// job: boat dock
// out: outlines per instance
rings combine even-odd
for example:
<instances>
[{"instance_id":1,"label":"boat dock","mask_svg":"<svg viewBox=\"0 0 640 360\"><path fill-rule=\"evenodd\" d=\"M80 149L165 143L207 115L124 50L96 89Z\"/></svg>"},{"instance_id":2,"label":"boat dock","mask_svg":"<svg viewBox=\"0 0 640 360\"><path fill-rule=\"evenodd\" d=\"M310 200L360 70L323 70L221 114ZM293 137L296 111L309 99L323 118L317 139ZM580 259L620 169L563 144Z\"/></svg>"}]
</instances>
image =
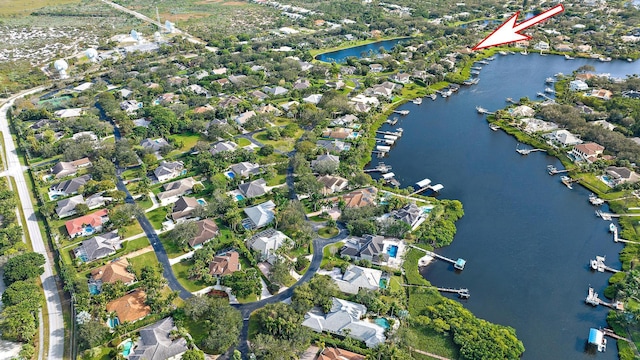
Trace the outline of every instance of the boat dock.
<instances>
[{"instance_id":1,"label":"boat dock","mask_svg":"<svg viewBox=\"0 0 640 360\"><path fill-rule=\"evenodd\" d=\"M436 258L450 263L453 264L454 268L458 270L463 270L466 264L466 260L459 258L456 260L451 259L443 256L421 248L413 245L408 245L411 247L424 252L429 256L433 258Z\"/></svg>"},{"instance_id":2,"label":"boat dock","mask_svg":"<svg viewBox=\"0 0 640 360\"><path fill-rule=\"evenodd\" d=\"M601 305L608 307L614 310L624 311L624 303L620 302L621 301L616 301L612 303L607 302L600 299L598 294L590 285L588 289L588 294L585 299L585 303L594 307Z\"/></svg>"},{"instance_id":3,"label":"boat dock","mask_svg":"<svg viewBox=\"0 0 640 360\"><path fill-rule=\"evenodd\" d=\"M392 126L397 124L398 120L399 120L398 117L394 117L393 119L387 119L386 122L387 124L392 125Z\"/></svg>"},{"instance_id":4,"label":"boat dock","mask_svg":"<svg viewBox=\"0 0 640 360\"><path fill-rule=\"evenodd\" d=\"M390 172L382 174L382 179L387 183L393 186L398 187L400 186L400 182L396 179L395 180L395 175L393 172Z\"/></svg>"},{"instance_id":5,"label":"boat dock","mask_svg":"<svg viewBox=\"0 0 640 360\"><path fill-rule=\"evenodd\" d=\"M477 106L476 109L479 114L486 114L491 115L495 113L490 111L489 111L486 109L479 106Z\"/></svg>"},{"instance_id":6,"label":"boat dock","mask_svg":"<svg viewBox=\"0 0 640 360\"><path fill-rule=\"evenodd\" d=\"M392 112L402 115L407 115L411 112L408 110L395 110Z\"/></svg>"},{"instance_id":7,"label":"boat dock","mask_svg":"<svg viewBox=\"0 0 640 360\"><path fill-rule=\"evenodd\" d=\"M598 271L599 272L603 272L608 271L614 273L620 272L620 270L615 269L608 266L605 263L606 258L603 256L596 256L596 258L591 260L590 261L590 267L594 270Z\"/></svg>"},{"instance_id":8,"label":"boat dock","mask_svg":"<svg viewBox=\"0 0 640 360\"><path fill-rule=\"evenodd\" d=\"M605 200L602 199L597 197L596 195L592 193L592 194L589 195L589 201L592 205L597 206L604 204Z\"/></svg>"},{"instance_id":9,"label":"boat dock","mask_svg":"<svg viewBox=\"0 0 640 360\"><path fill-rule=\"evenodd\" d=\"M438 286L437 290L441 292L449 293L453 293L457 294L460 298L464 299L468 299L470 296L469 290L466 288L459 288L461 289L453 288L439 288Z\"/></svg>"},{"instance_id":10,"label":"boat dock","mask_svg":"<svg viewBox=\"0 0 640 360\"><path fill-rule=\"evenodd\" d=\"M547 172L548 170L549 175L553 175L557 174L566 173L570 171L568 170L559 170L552 165L548 165L547 168Z\"/></svg>"},{"instance_id":11,"label":"boat dock","mask_svg":"<svg viewBox=\"0 0 640 360\"><path fill-rule=\"evenodd\" d=\"M370 172L379 172L383 174L387 173L393 168L389 165L384 164L386 163L380 162L379 162L375 168L369 169L364 170L365 173Z\"/></svg>"},{"instance_id":12,"label":"boat dock","mask_svg":"<svg viewBox=\"0 0 640 360\"><path fill-rule=\"evenodd\" d=\"M566 176L562 176L561 178L561 182L570 189L573 189L572 184L572 183L577 182L579 182L579 179L571 179L570 177Z\"/></svg>"},{"instance_id":13,"label":"boat dock","mask_svg":"<svg viewBox=\"0 0 640 360\"><path fill-rule=\"evenodd\" d=\"M383 131L379 130L375 132L378 134L385 135L389 135L397 137L401 137L403 132L403 129L399 128L394 132L388 131Z\"/></svg>"},{"instance_id":14,"label":"boat dock","mask_svg":"<svg viewBox=\"0 0 640 360\"><path fill-rule=\"evenodd\" d=\"M519 104L519 102L515 101L511 98L506 98L506 102L508 102L512 104Z\"/></svg>"},{"instance_id":15,"label":"boat dock","mask_svg":"<svg viewBox=\"0 0 640 360\"><path fill-rule=\"evenodd\" d=\"M532 149L520 149L517 145L516 149L516 153L517 152L522 155L527 155L530 153L540 151L545 151L547 150L538 148Z\"/></svg>"},{"instance_id":16,"label":"boat dock","mask_svg":"<svg viewBox=\"0 0 640 360\"><path fill-rule=\"evenodd\" d=\"M613 234L613 239L615 243L619 242L635 244L640 244L640 242L626 240L618 237L618 230L616 225L612 223L610 223L609 229ZM604 219L607 214L608 213L602 213L601 211L601 217Z\"/></svg>"},{"instance_id":17,"label":"boat dock","mask_svg":"<svg viewBox=\"0 0 640 360\"><path fill-rule=\"evenodd\" d=\"M556 101L552 98L541 92L537 92L537 96L553 102L554 102Z\"/></svg>"}]
</instances>

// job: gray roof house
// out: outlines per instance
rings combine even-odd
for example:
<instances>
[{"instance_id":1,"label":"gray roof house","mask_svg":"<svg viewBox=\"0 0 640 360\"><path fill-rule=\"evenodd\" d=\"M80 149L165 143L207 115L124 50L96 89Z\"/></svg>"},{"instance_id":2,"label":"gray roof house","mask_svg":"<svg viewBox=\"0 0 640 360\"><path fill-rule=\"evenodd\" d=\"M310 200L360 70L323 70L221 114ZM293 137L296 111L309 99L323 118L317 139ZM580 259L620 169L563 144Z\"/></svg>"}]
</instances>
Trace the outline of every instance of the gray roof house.
<instances>
[{"instance_id":1,"label":"gray roof house","mask_svg":"<svg viewBox=\"0 0 640 360\"><path fill-rule=\"evenodd\" d=\"M350 294L357 294L361 288L373 290L379 289L380 283L382 276L382 271L375 269L360 267L361 266L350 265L346 270L342 276L334 277L334 280L342 292Z\"/></svg>"},{"instance_id":2,"label":"gray roof house","mask_svg":"<svg viewBox=\"0 0 640 360\"><path fill-rule=\"evenodd\" d=\"M265 179L259 179L246 183L241 184L237 187L243 195L247 198L252 198L262 196L268 192Z\"/></svg>"},{"instance_id":3,"label":"gray roof house","mask_svg":"<svg viewBox=\"0 0 640 360\"><path fill-rule=\"evenodd\" d=\"M63 218L76 214L76 209L75 209L78 204L83 204L85 203L84 199L82 195L77 195L72 197L58 201L55 210L59 218Z\"/></svg>"},{"instance_id":4,"label":"gray roof house","mask_svg":"<svg viewBox=\"0 0 640 360\"><path fill-rule=\"evenodd\" d=\"M334 155L328 154L322 154L324 155L319 155L316 159L311 161L311 167L314 167L319 163L326 161L334 163L339 166L340 162L339 157Z\"/></svg>"},{"instance_id":5,"label":"gray roof house","mask_svg":"<svg viewBox=\"0 0 640 360\"><path fill-rule=\"evenodd\" d=\"M191 177L187 177L189 178L182 179L165 184L163 186L164 191L157 194L158 198L164 206L165 205L177 201L178 197L192 192L193 187L197 182Z\"/></svg>"},{"instance_id":6,"label":"gray roof house","mask_svg":"<svg viewBox=\"0 0 640 360\"><path fill-rule=\"evenodd\" d=\"M260 165L258 164L247 162L240 162L242 163L235 164L231 166L231 170L235 173L234 174L240 177L248 177L260 173Z\"/></svg>"},{"instance_id":7,"label":"gray roof house","mask_svg":"<svg viewBox=\"0 0 640 360\"><path fill-rule=\"evenodd\" d=\"M133 351L128 358L130 360L169 360L180 359L188 349L186 340L182 337L174 339L172 335L172 331L177 330L172 318L168 317L153 324L145 327L140 330L140 336L135 346Z\"/></svg>"},{"instance_id":8,"label":"gray roof house","mask_svg":"<svg viewBox=\"0 0 640 360\"><path fill-rule=\"evenodd\" d=\"M88 262L108 256L115 253L121 246L121 240L116 230L104 234L98 235L82 242L80 246L73 250L76 258L80 258L83 262Z\"/></svg>"},{"instance_id":9,"label":"gray roof house","mask_svg":"<svg viewBox=\"0 0 640 360\"><path fill-rule=\"evenodd\" d=\"M91 166L91 162L87 157L69 162L65 162L61 161L56 164L51 170L51 172L55 178L62 178L68 176L75 175L80 167L81 168Z\"/></svg>"},{"instance_id":10,"label":"gray roof house","mask_svg":"<svg viewBox=\"0 0 640 360\"><path fill-rule=\"evenodd\" d=\"M210 151L212 155L216 155L218 153L225 151L234 151L238 148L237 144L229 141L222 141L215 144L211 147Z\"/></svg>"},{"instance_id":11,"label":"gray roof house","mask_svg":"<svg viewBox=\"0 0 640 360\"><path fill-rule=\"evenodd\" d=\"M248 222L247 226L252 229L264 227L273 221L275 217L274 208L275 210L275 203L269 199L269 201L262 203L252 207L248 207L243 210L248 217L249 222Z\"/></svg>"},{"instance_id":12,"label":"gray roof house","mask_svg":"<svg viewBox=\"0 0 640 360\"><path fill-rule=\"evenodd\" d=\"M263 89L264 92L273 96L277 96L284 95L288 93L288 89L284 88L285 87L277 86L271 87L265 86Z\"/></svg>"},{"instance_id":13,"label":"gray roof house","mask_svg":"<svg viewBox=\"0 0 640 360\"><path fill-rule=\"evenodd\" d=\"M415 203L411 203L398 210L393 214L396 219L403 221L408 224L413 228L423 217L423 211Z\"/></svg>"},{"instance_id":14,"label":"gray roof house","mask_svg":"<svg viewBox=\"0 0 640 360\"><path fill-rule=\"evenodd\" d=\"M348 256L355 260L364 259L372 262L373 263L378 263L387 262L390 255L384 252L384 236L365 235L362 237L351 237L346 240L344 245L339 251L341 256Z\"/></svg>"},{"instance_id":15,"label":"gray roof house","mask_svg":"<svg viewBox=\"0 0 640 360\"><path fill-rule=\"evenodd\" d=\"M340 152L345 151L350 149L350 144L344 142L336 139L334 140L318 140L317 145L331 152Z\"/></svg>"},{"instance_id":16,"label":"gray roof house","mask_svg":"<svg viewBox=\"0 0 640 360\"><path fill-rule=\"evenodd\" d=\"M372 348L385 342L386 338L384 334L385 329L380 325L366 321L360 320L367 313L367 308L363 305L336 298L332 298L332 309L326 314L319 308L315 308L305 314L305 318L302 325L307 327L314 331L319 333L326 332L339 335L344 335L364 342L368 348Z\"/></svg>"},{"instance_id":17,"label":"gray roof house","mask_svg":"<svg viewBox=\"0 0 640 360\"><path fill-rule=\"evenodd\" d=\"M140 144L144 149L151 152L155 152L159 151L162 147L170 146L168 142L163 138L159 138L155 139L148 138L143 140Z\"/></svg>"},{"instance_id":18,"label":"gray roof house","mask_svg":"<svg viewBox=\"0 0 640 360\"><path fill-rule=\"evenodd\" d=\"M174 178L182 175L185 173L184 168L184 164L179 161L165 162L167 161L161 161L158 166L154 171L154 174L160 183Z\"/></svg>"},{"instance_id":19,"label":"gray roof house","mask_svg":"<svg viewBox=\"0 0 640 360\"><path fill-rule=\"evenodd\" d=\"M91 175L86 174L82 176L61 182L57 184L51 186L49 190L49 195L52 200L56 197L63 196L71 195L77 193L79 188L87 183L91 179Z\"/></svg>"},{"instance_id":20,"label":"gray roof house","mask_svg":"<svg viewBox=\"0 0 640 360\"><path fill-rule=\"evenodd\" d=\"M273 264L277 258L276 251L278 249L289 239L286 235L279 231L274 229L267 229L255 235L249 239L247 241L248 246L255 251L261 253L261 258Z\"/></svg>"},{"instance_id":21,"label":"gray roof house","mask_svg":"<svg viewBox=\"0 0 640 360\"><path fill-rule=\"evenodd\" d=\"M194 211L198 206L201 206L195 198L189 197L180 197L174 204L171 215L173 220L177 222L184 220L190 217Z\"/></svg>"},{"instance_id":22,"label":"gray roof house","mask_svg":"<svg viewBox=\"0 0 640 360\"><path fill-rule=\"evenodd\" d=\"M243 125L250 119L254 116L256 116L256 115L255 111L251 110L243 113L239 115L234 119L238 125L242 126Z\"/></svg>"}]
</instances>

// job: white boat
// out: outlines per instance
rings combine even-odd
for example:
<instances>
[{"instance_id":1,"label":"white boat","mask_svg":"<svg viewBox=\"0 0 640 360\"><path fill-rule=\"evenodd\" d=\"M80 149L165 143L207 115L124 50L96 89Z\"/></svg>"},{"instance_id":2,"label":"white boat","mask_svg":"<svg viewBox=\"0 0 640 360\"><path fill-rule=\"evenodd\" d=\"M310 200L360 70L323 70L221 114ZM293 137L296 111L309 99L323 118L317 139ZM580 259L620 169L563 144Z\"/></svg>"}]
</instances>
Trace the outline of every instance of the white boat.
<instances>
[{"instance_id":1,"label":"white boat","mask_svg":"<svg viewBox=\"0 0 640 360\"><path fill-rule=\"evenodd\" d=\"M552 89L548 87L543 90L547 93L554 94L555 94L555 90Z\"/></svg>"},{"instance_id":2,"label":"white boat","mask_svg":"<svg viewBox=\"0 0 640 360\"><path fill-rule=\"evenodd\" d=\"M485 59L491 61L495 60L495 56L492 56L487 58Z\"/></svg>"},{"instance_id":3,"label":"white boat","mask_svg":"<svg viewBox=\"0 0 640 360\"><path fill-rule=\"evenodd\" d=\"M493 124L493 123L489 125L490 129L494 131L496 131L500 129L500 126L496 124Z\"/></svg>"},{"instance_id":4,"label":"white boat","mask_svg":"<svg viewBox=\"0 0 640 360\"><path fill-rule=\"evenodd\" d=\"M421 98L416 98L412 100L413 104L419 105L422 104L423 99Z\"/></svg>"},{"instance_id":5,"label":"white boat","mask_svg":"<svg viewBox=\"0 0 640 360\"><path fill-rule=\"evenodd\" d=\"M564 74L561 72L554 74L554 77L558 78L559 77L564 77Z\"/></svg>"},{"instance_id":6,"label":"white boat","mask_svg":"<svg viewBox=\"0 0 640 360\"><path fill-rule=\"evenodd\" d=\"M490 63L484 60L480 60L482 61L478 61L479 64L487 65Z\"/></svg>"},{"instance_id":7,"label":"white boat","mask_svg":"<svg viewBox=\"0 0 640 360\"><path fill-rule=\"evenodd\" d=\"M504 56L508 55L507 52L503 51L499 51L499 54Z\"/></svg>"},{"instance_id":8,"label":"white boat","mask_svg":"<svg viewBox=\"0 0 640 360\"><path fill-rule=\"evenodd\" d=\"M572 60L576 58L570 56L566 54L564 56L565 60Z\"/></svg>"},{"instance_id":9,"label":"white boat","mask_svg":"<svg viewBox=\"0 0 640 360\"><path fill-rule=\"evenodd\" d=\"M610 57L600 57L598 60L602 62L608 62L612 61L612 58Z\"/></svg>"},{"instance_id":10,"label":"white boat","mask_svg":"<svg viewBox=\"0 0 640 360\"><path fill-rule=\"evenodd\" d=\"M545 79L545 83L550 84L555 83L555 79L553 77L549 77Z\"/></svg>"},{"instance_id":11,"label":"white boat","mask_svg":"<svg viewBox=\"0 0 640 360\"><path fill-rule=\"evenodd\" d=\"M476 106L476 109L479 114L484 114L488 112L488 110L479 106Z\"/></svg>"},{"instance_id":12,"label":"white boat","mask_svg":"<svg viewBox=\"0 0 640 360\"><path fill-rule=\"evenodd\" d=\"M437 97L435 93L428 95L433 101L435 101Z\"/></svg>"},{"instance_id":13,"label":"white boat","mask_svg":"<svg viewBox=\"0 0 640 360\"><path fill-rule=\"evenodd\" d=\"M598 206L604 204L605 201L602 199L598 198L595 194L591 193L589 196L589 202L593 205Z\"/></svg>"},{"instance_id":14,"label":"white boat","mask_svg":"<svg viewBox=\"0 0 640 360\"><path fill-rule=\"evenodd\" d=\"M563 176L561 177L561 181L565 186L566 184L567 188L572 189L571 180L571 178L567 176Z\"/></svg>"},{"instance_id":15,"label":"white boat","mask_svg":"<svg viewBox=\"0 0 640 360\"><path fill-rule=\"evenodd\" d=\"M526 55L524 56L528 55L527 49L525 48L523 52L519 53L522 55Z\"/></svg>"},{"instance_id":16,"label":"white boat","mask_svg":"<svg viewBox=\"0 0 640 360\"><path fill-rule=\"evenodd\" d=\"M617 230L617 228L615 224L614 223L610 223L609 227L609 231L612 232L618 231Z\"/></svg>"}]
</instances>

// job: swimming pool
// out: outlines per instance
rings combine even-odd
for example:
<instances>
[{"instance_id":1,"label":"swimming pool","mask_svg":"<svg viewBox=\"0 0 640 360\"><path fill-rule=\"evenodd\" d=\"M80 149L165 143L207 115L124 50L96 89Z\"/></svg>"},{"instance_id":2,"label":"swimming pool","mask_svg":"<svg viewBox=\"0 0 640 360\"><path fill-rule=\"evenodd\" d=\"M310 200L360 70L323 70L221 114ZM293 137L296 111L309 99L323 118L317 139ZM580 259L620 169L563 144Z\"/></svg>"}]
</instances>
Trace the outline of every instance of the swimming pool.
<instances>
[{"instance_id":1,"label":"swimming pool","mask_svg":"<svg viewBox=\"0 0 640 360\"><path fill-rule=\"evenodd\" d=\"M99 286L96 284L89 284L88 286L90 294L95 295L99 294L100 292Z\"/></svg>"},{"instance_id":2,"label":"swimming pool","mask_svg":"<svg viewBox=\"0 0 640 360\"><path fill-rule=\"evenodd\" d=\"M240 201L245 199L245 197L244 196L240 194L236 194L235 197L237 201Z\"/></svg>"},{"instance_id":3,"label":"swimming pool","mask_svg":"<svg viewBox=\"0 0 640 360\"><path fill-rule=\"evenodd\" d=\"M119 320L116 316L115 318L110 318L107 320L107 324L109 328L113 328L119 325Z\"/></svg>"},{"instance_id":4,"label":"swimming pool","mask_svg":"<svg viewBox=\"0 0 640 360\"><path fill-rule=\"evenodd\" d=\"M390 325L387 319L385 318L376 318L374 321L374 323L384 328L385 330L390 328Z\"/></svg>"},{"instance_id":5,"label":"swimming pool","mask_svg":"<svg viewBox=\"0 0 640 360\"><path fill-rule=\"evenodd\" d=\"M235 173L231 171L229 171L225 173L225 177L226 176L231 179L234 179L235 177Z\"/></svg>"},{"instance_id":6,"label":"swimming pool","mask_svg":"<svg viewBox=\"0 0 640 360\"><path fill-rule=\"evenodd\" d=\"M95 232L95 228L94 228L90 225L86 225L84 228L84 230L85 234L89 235L94 233Z\"/></svg>"},{"instance_id":7,"label":"swimming pool","mask_svg":"<svg viewBox=\"0 0 640 360\"><path fill-rule=\"evenodd\" d=\"M203 199L198 199L196 200L198 204L202 206L206 205L206 201Z\"/></svg>"},{"instance_id":8,"label":"swimming pool","mask_svg":"<svg viewBox=\"0 0 640 360\"><path fill-rule=\"evenodd\" d=\"M387 250L388 255L392 258L395 258L397 255L398 250L398 246L394 245L390 245Z\"/></svg>"},{"instance_id":9,"label":"swimming pool","mask_svg":"<svg viewBox=\"0 0 640 360\"><path fill-rule=\"evenodd\" d=\"M121 344L122 348L123 346L122 355L125 357L129 356L131 352L133 345L133 343L131 339L128 339L122 343Z\"/></svg>"}]
</instances>

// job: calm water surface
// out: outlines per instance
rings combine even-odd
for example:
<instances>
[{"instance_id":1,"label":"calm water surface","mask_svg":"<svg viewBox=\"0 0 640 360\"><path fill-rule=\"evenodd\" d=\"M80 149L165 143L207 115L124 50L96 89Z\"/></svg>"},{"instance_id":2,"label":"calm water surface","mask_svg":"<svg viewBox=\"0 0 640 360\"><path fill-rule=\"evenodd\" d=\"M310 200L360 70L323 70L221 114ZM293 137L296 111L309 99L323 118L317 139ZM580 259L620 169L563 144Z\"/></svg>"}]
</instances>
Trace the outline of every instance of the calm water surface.
<instances>
[{"instance_id":1,"label":"calm water surface","mask_svg":"<svg viewBox=\"0 0 640 360\"><path fill-rule=\"evenodd\" d=\"M345 63L348 57L361 57L364 53L366 58L371 51L374 55L378 54L381 47L388 51L392 49L397 44L406 40L406 38L402 38L400 39L396 39L381 41L364 45L327 53L321 54L316 57L319 60L327 62Z\"/></svg>"},{"instance_id":2,"label":"calm water surface","mask_svg":"<svg viewBox=\"0 0 640 360\"><path fill-rule=\"evenodd\" d=\"M395 126L404 128L404 135L384 161L390 165L403 186L412 186L421 179L428 178L445 186L441 197L462 200L466 214L457 224L458 232L452 245L437 251L451 258L463 257L468 261L463 273L455 273L450 265L438 261L423 269L423 275L435 285L450 287L468 287L472 296L464 305L478 316L493 322L514 327L527 348L523 359L617 359L616 343L610 340L606 353L586 354L584 348L590 327L606 327L607 308L586 306L584 300L589 284L602 294L610 274L594 273L589 270L588 261L596 255L606 255L609 266L620 268L618 254L623 245L614 243L608 232L608 223L594 216L595 208L588 203L588 191L578 186L571 190L562 185L558 176L551 177L545 172L548 164L560 165L557 160L542 153L533 153L525 157L515 153L516 140L502 132L491 132L484 118L476 113L475 107L479 105L493 111L505 106L505 98L533 97L545 88L544 79L558 72L569 73L584 64L593 64L598 72L619 76L640 72L640 63L613 62L605 63L584 59L566 61L563 57L528 55L499 56L482 70L479 85L462 89L449 99L425 100L422 105L406 104L400 108L412 111Z\"/></svg>"}]
</instances>

